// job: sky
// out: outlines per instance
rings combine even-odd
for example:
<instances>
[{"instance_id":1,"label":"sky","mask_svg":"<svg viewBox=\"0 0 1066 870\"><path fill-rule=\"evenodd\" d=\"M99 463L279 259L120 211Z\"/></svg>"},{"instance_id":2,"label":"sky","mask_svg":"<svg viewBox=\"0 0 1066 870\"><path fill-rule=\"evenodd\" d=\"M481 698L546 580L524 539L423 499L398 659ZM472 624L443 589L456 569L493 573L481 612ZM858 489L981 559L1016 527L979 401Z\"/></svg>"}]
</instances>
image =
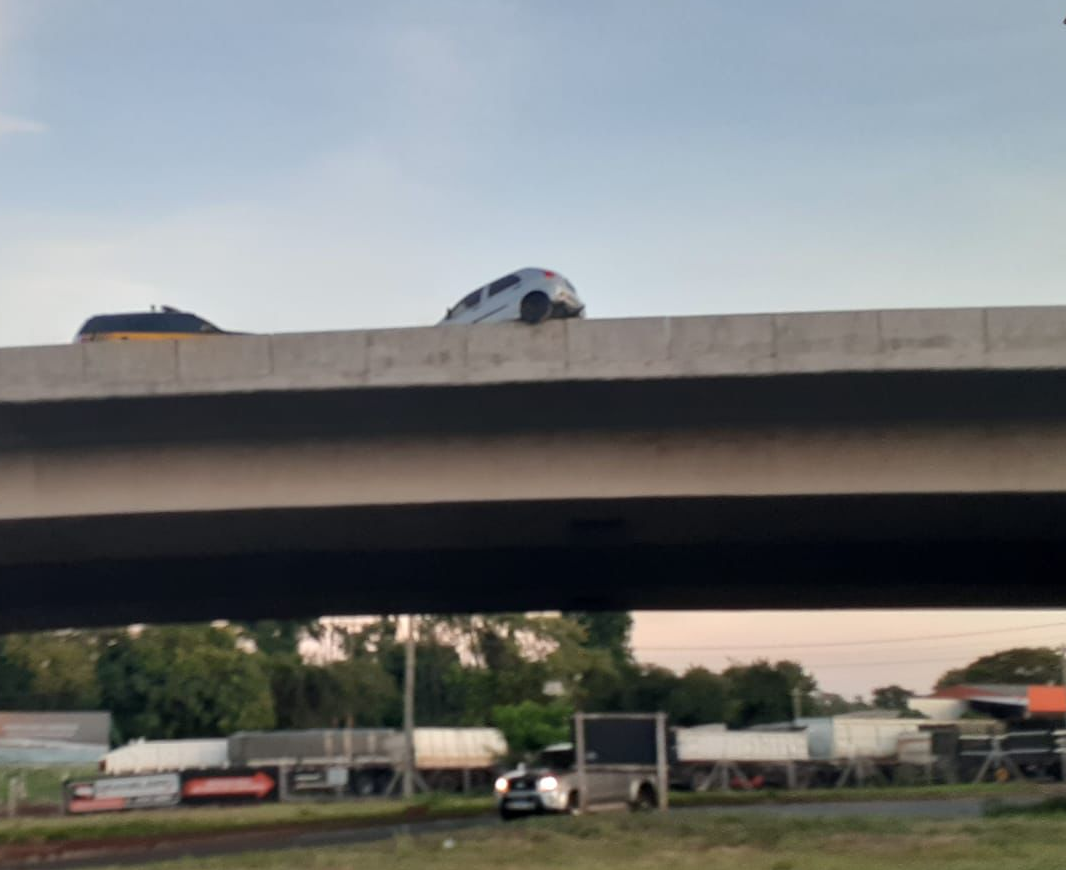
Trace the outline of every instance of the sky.
<instances>
[{"instance_id":1,"label":"sky","mask_svg":"<svg viewBox=\"0 0 1066 870\"><path fill-rule=\"evenodd\" d=\"M523 265L558 269L575 283L594 318L735 312L1059 303L1066 266L1066 111L1066 32L1060 0L804 0L657 0L413 0L278 2L270 0L0 0L0 346L67 342L88 315L164 303L188 308L229 329L276 332L432 324L467 291ZM891 636L1052 622L1045 614L718 616L640 615L636 637L650 647L681 631L689 644L809 638ZM817 672L829 689L858 692L904 666L862 669L850 664ZM869 661L916 659L896 643ZM839 664L840 650L810 650L810 659ZM683 667L686 653L654 653L659 660ZM910 668L915 687L937 674Z\"/></svg>"}]
</instances>

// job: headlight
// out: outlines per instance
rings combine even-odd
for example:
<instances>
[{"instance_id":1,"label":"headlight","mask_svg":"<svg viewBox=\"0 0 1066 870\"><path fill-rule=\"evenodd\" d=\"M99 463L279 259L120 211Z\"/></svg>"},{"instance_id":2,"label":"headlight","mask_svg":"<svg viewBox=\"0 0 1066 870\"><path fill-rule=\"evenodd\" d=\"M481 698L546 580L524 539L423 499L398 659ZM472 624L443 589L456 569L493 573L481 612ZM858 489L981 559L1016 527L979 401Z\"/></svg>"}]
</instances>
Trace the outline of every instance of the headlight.
<instances>
[{"instance_id":1,"label":"headlight","mask_svg":"<svg viewBox=\"0 0 1066 870\"><path fill-rule=\"evenodd\" d=\"M559 787L559 783L556 777L552 776L546 776L539 779L537 783L537 790L541 792L550 792L555 790Z\"/></svg>"},{"instance_id":2,"label":"headlight","mask_svg":"<svg viewBox=\"0 0 1066 870\"><path fill-rule=\"evenodd\" d=\"M504 777L500 777L495 782L494 788L497 793L506 793L509 791L510 785L509 781Z\"/></svg>"}]
</instances>

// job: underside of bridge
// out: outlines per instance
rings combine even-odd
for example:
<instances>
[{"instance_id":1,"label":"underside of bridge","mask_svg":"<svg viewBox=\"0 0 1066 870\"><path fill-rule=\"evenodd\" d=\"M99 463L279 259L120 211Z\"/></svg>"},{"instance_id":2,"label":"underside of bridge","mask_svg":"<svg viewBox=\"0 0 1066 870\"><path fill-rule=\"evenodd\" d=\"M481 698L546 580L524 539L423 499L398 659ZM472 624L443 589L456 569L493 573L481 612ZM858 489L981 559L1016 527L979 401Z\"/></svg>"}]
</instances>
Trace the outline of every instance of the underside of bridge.
<instances>
[{"instance_id":1,"label":"underside of bridge","mask_svg":"<svg viewBox=\"0 0 1066 870\"><path fill-rule=\"evenodd\" d=\"M1041 496L881 497L674 499L339 509L249 511L219 514L88 518L0 525L0 545L9 552L50 546L71 555L100 549L101 542L172 542L167 555L61 561L5 566L0 630L129 622L308 616L327 613L446 612L546 609L783 608L942 606L1060 606L1065 602L1066 547L1057 532L1066 520L1066 498Z\"/></svg>"},{"instance_id":2,"label":"underside of bridge","mask_svg":"<svg viewBox=\"0 0 1066 870\"><path fill-rule=\"evenodd\" d=\"M357 613L574 609L1062 606L1066 601L1065 415L1051 400L1066 384L1058 372L1001 374L886 374L554 385L486 389L437 389L46 404L0 410L0 546L0 631L76 625ZM360 463L346 503L322 480L305 490L268 463L292 449L293 463L340 442L363 452L332 452ZM199 510L182 502L182 478L208 472L222 455L218 486ZM478 445L489 445L475 484L466 489L454 463L478 469ZM398 481L396 497L381 500L378 464ZM609 463L591 461L614 443L629 445ZM424 454L440 443L440 475ZM145 495L147 509L129 509L136 493ZM346 469L332 468L323 477L342 479ZM336 503L315 503L324 492Z\"/></svg>"}]
</instances>

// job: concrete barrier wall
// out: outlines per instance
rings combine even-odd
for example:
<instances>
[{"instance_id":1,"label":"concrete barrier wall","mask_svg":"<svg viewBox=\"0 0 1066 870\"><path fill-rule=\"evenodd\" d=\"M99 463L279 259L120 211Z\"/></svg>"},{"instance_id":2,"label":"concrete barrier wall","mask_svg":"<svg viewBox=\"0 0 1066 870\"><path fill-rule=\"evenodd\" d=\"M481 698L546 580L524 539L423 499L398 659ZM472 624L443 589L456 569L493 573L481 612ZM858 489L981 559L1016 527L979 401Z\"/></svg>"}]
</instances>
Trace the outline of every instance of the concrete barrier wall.
<instances>
[{"instance_id":1,"label":"concrete barrier wall","mask_svg":"<svg viewBox=\"0 0 1066 870\"><path fill-rule=\"evenodd\" d=\"M531 328L521 324L453 326L324 333L209 337L178 342L104 343L0 350L0 403L163 395L201 395L240 392L518 383L544 381L684 378L871 371L1066 369L1066 307L1035 308L914 310L558 321Z\"/></svg>"}]
</instances>

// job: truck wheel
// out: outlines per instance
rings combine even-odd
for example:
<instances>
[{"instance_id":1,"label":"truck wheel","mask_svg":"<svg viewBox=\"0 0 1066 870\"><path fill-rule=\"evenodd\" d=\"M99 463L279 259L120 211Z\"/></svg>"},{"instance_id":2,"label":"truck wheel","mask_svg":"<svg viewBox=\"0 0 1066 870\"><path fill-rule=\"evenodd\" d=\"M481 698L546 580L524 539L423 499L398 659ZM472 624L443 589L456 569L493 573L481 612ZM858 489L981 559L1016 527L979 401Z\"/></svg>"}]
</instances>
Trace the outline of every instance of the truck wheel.
<instances>
[{"instance_id":1,"label":"truck wheel","mask_svg":"<svg viewBox=\"0 0 1066 870\"><path fill-rule=\"evenodd\" d=\"M520 308L520 319L524 322L530 324L538 324L546 320L550 316L552 307L547 295L539 291L528 293L521 301Z\"/></svg>"},{"instance_id":2,"label":"truck wheel","mask_svg":"<svg viewBox=\"0 0 1066 870\"><path fill-rule=\"evenodd\" d=\"M654 810L657 806L657 801L655 791L650 785L644 784L639 790L636 799L632 805L633 812L648 812Z\"/></svg>"},{"instance_id":3,"label":"truck wheel","mask_svg":"<svg viewBox=\"0 0 1066 870\"><path fill-rule=\"evenodd\" d=\"M353 790L355 794L360 797L368 797L373 795L377 791L375 778L373 774L365 772L361 772L355 775L353 783Z\"/></svg>"}]
</instances>

